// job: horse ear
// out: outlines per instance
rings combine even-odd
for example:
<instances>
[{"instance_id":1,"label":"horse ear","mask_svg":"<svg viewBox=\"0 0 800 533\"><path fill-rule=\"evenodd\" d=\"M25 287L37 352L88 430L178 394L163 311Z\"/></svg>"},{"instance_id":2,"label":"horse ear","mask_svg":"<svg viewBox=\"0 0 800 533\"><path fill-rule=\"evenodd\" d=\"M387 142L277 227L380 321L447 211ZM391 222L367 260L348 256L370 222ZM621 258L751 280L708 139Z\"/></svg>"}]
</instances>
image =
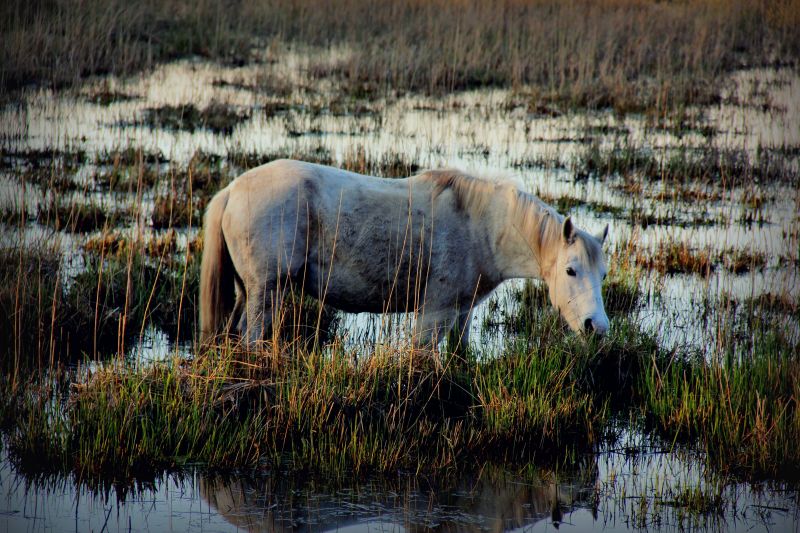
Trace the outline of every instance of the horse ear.
<instances>
[{"instance_id":1,"label":"horse ear","mask_svg":"<svg viewBox=\"0 0 800 533\"><path fill-rule=\"evenodd\" d=\"M562 234L565 244L572 244L574 241L574 236L575 230L570 218L568 215L565 219L562 225Z\"/></svg>"},{"instance_id":2,"label":"horse ear","mask_svg":"<svg viewBox=\"0 0 800 533\"><path fill-rule=\"evenodd\" d=\"M596 236L601 245L604 244L608 234L608 230L609 228L608 224L606 224L603 230L598 234Z\"/></svg>"}]
</instances>

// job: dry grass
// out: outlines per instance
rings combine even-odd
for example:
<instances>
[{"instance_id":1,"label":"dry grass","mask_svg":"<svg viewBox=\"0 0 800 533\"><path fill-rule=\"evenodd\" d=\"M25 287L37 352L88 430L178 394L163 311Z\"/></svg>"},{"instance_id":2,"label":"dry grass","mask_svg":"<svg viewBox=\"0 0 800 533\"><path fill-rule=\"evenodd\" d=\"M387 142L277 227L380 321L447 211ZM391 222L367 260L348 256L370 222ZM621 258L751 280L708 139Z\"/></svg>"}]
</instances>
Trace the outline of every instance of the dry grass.
<instances>
[{"instance_id":1,"label":"dry grass","mask_svg":"<svg viewBox=\"0 0 800 533\"><path fill-rule=\"evenodd\" d=\"M693 250L686 242L666 241L661 241L654 253L637 250L635 257L636 264L644 268L651 269L663 274L692 273L707 276L714 270L714 259L711 253L705 250Z\"/></svg>"},{"instance_id":2,"label":"dry grass","mask_svg":"<svg viewBox=\"0 0 800 533\"><path fill-rule=\"evenodd\" d=\"M722 254L722 262L726 269L735 274L741 274L753 271L763 271L767 263L767 256L762 252L753 252L745 250L731 249Z\"/></svg>"},{"instance_id":3,"label":"dry grass","mask_svg":"<svg viewBox=\"0 0 800 533\"><path fill-rule=\"evenodd\" d=\"M190 226L195 227L200 227L202 213L205 205L203 200L191 202L188 198L171 194L164 196L157 196L154 200L154 205L151 220L154 228L161 229Z\"/></svg>"},{"instance_id":4,"label":"dry grass","mask_svg":"<svg viewBox=\"0 0 800 533\"><path fill-rule=\"evenodd\" d=\"M345 154L341 167L348 170L355 172L386 177L409 177L421 169L415 162L416 158L408 156L401 152L388 152L377 158L371 158L362 147L358 147Z\"/></svg>"},{"instance_id":5,"label":"dry grass","mask_svg":"<svg viewBox=\"0 0 800 533\"><path fill-rule=\"evenodd\" d=\"M209 0L160 2L153 0L143 2L58 0L45 3L12 1L0 7L0 48L3 56L2 85L7 88L35 81L56 85L73 82L89 74L124 73L151 66L156 62L190 54L243 63L251 60L251 42L282 42L323 47L340 46L349 51L342 59L310 66L312 75L339 78L351 94L367 96L385 88L440 92L490 85L535 87L529 98L534 102L565 101L582 106L633 109L646 105L661 108L685 102L707 102L718 94L715 82L720 73L745 65L796 61L800 47L800 1L751 2L744 0L690 0L682 2L659 2L647 0L617 0L560 2L552 0L456 1L391 0L377 4L366 0L347 0L331 10L325 0L244 0L227 7Z\"/></svg>"},{"instance_id":6,"label":"dry grass","mask_svg":"<svg viewBox=\"0 0 800 533\"><path fill-rule=\"evenodd\" d=\"M89 238L83 245L84 250L100 256L116 256L120 257L138 251L155 258L169 256L177 251L177 232L171 228L166 231L147 240L143 246L118 230L108 231Z\"/></svg>"}]
</instances>

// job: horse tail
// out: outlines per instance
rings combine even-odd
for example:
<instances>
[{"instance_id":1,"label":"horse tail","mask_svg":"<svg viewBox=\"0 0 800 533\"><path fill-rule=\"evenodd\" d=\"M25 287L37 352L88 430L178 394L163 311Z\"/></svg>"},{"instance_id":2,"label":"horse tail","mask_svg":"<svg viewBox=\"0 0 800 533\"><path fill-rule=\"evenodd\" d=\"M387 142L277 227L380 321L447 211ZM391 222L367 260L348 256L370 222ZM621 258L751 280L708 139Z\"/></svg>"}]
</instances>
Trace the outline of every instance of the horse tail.
<instances>
[{"instance_id":1,"label":"horse tail","mask_svg":"<svg viewBox=\"0 0 800 533\"><path fill-rule=\"evenodd\" d=\"M200 332L201 342L205 344L213 341L218 334L222 333L226 318L234 309L234 279L235 273L222 230L222 219L229 197L228 189L224 189L213 197L206 210L203 227L204 238L200 277Z\"/></svg>"}]
</instances>

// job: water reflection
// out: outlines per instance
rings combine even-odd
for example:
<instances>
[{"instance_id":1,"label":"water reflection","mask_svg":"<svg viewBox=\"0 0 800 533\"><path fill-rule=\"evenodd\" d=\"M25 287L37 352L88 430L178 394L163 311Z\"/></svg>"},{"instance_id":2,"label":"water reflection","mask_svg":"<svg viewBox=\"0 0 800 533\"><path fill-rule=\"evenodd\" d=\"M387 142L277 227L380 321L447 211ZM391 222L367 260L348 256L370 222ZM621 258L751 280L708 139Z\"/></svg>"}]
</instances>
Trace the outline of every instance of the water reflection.
<instances>
[{"instance_id":1,"label":"water reflection","mask_svg":"<svg viewBox=\"0 0 800 533\"><path fill-rule=\"evenodd\" d=\"M189 470L136 482L113 481L97 486L69 477L20 472L10 461L6 451L0 453L0 531L247 531L251 532L372 531L459 531L474 532L579 530L636 531L653 529L676 531L797 531L800 526L799 491L790 485L734 483L705 472L700 455L689 450L673 450L646 443L640 434L624 435L614 446L588 456L573 468L537 469L531 466L522 477L489 466L468 477L443 482L406 474L362 480L332 481L301 475L261 472L221 475Z\"/></svg>"},{"instance_id":2,"label":"water reflection","mask_svg":"<svg viewBox=\"0 0 800 533\"><path fill-rule=\"evenodd\" d=\"M545 518L556 524L562 520L563 514L580 505L586 506L595 480L582 477L573 484L542 480L527 482L502 476L484 475L476 479L463 481L455 487L422 486L423 480L411 477L402 477L392 484L370 483L358 487L335 490L312 485L312 490L292 490L274 483L273 479L227 481L221 478L202 480L200 490L203 498L231 523L248 531L265 532L373 529L399 531L503 531L525 527Z\"/></svg>"}]
</instances>

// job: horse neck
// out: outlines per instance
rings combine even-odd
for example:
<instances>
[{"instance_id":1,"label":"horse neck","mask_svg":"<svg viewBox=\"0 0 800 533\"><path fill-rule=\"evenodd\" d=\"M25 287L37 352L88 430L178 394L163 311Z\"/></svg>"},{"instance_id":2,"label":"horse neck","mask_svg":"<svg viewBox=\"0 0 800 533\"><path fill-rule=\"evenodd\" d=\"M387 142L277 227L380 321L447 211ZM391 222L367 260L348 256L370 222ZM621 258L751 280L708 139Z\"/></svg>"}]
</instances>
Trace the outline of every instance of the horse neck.
<instances>
[{"instance_id":1,"label":"horse neck","mask_svg":"<svg viewBox=\"0 0 800 533\"><path fill-rule=\"evenodd\" d=\"M511 200L511 209L508 208L508 202L504 207L505 216L503 226L499 229L498 246L498 267L504 279L519 278L545 278L558 254L558 241L562 218L557 212L533 196L516 190Z\"/></svg>"}]
</instances>

